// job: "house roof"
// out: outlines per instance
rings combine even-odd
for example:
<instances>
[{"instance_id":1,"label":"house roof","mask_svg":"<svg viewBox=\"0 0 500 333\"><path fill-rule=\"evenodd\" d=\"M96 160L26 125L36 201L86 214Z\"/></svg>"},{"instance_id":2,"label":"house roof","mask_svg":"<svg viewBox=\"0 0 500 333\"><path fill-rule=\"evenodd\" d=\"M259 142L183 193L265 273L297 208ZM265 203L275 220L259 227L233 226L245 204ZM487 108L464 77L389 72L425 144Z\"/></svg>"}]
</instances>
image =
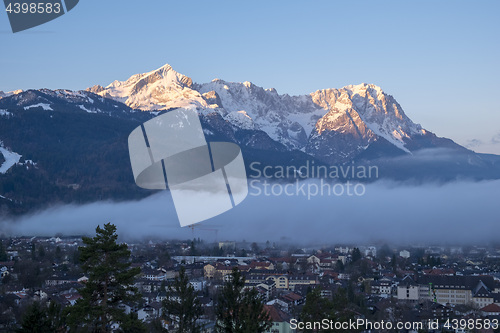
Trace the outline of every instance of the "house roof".
<instances>
[{"instance_id":1,"label":"house roof","mask_svg":"<svg viewBox=\"0 0 500 333\"><path fill-rule=\"evenodd\" d=\"M454 270L450 268L446 269L440 269L435 268L431 269L427 269L423 270L423 273L427 275L454 275L455 273L455 271Z\"/></svg>"},{"instance_id":2,"label":"house roof","mask_svg":"<svg viewBox=\"0 0 500 333\"><path fill-rule=\"evenodd\" d=\"M162 303L161 303L157 301L154 301L152 302L148 305L157 310L158 310L162 308Z\"/></svg>"},{"instance_id":3,"label":"house roof","mask_svg":"<svg viewBox=\"0 0 500 333\"><path fill-rule=\"evenodd\" d=\"M293 292L291 292L287 294L282 296L283 299L294 301L302 299L303 297Z\"/></svg>"},{"instance_id":4,"label":"house roof","mask_svg":"<svg viewBox=\"0 0 500 333\"><path fill-rule=\"evenodd\" d=\"M486 287L482 281L479 281L479 282L475 289L474 288L474 293L473 297L486 297L490 298L492 297L490 292L487 287Z\"/></svg>"},{"instance_id":5,"label":"house roof","mask_svg":"<svg viewBox=\"0 0 500 333\"><path fill-rule=\"evenodd\" d=\"M294 260L290 257L272 257L274 258L270 258L268 259L274 262L278 262L281 263L283 262L290 263Z\"/></svg>"},{"instance_id":6,"label":"house roof","mask_svg":"<svg viewBox=\"0 0 500 333\"><path fill-rule=\"evenodd\" d=\"M432 284L434 288L439 289L455 289L474 290L478 285L481 281L485 285L488 290L494 289L494 280L492 276L485 276L487 275L479 276L457 276L435 275L423 275L418 278L418 283L422 285Z\"/></svg>"},{"instance_id":7,"label":"house roof","mask_svg":"<svg viewBox=\"0 0 500 333\"><path fill-rule=\"evenodd\" d=\"M491 312L500 313L500 306L496 304L492 303L492 304L486 306L480 309L481 311L486 312Z\"/></svg>"},{"instance_id":8,"label":"house roof","mask_svg":"<svg viewBox=\"0 0 500 333\"><path fill-rule=\"evenodd\" d=\"M79 294L77 293L73 293L71 294L65 295L65 298L69 301L76 300L81 298L83 297Z\"/></svg>"},{"instance_id":9,"label":"house roof","mask_svg":"<svg viewBox=\"0 0 500 333\"><path fill-rule=\"evenodd\" d=\"M410 276L408 275L404 277L400 284L401 286L405 285L406 286L415 286L417 285L413 278Z\"/></svg>"},{"instance_id":10,"label":"house roof","mask_svg":"<svg viewBox=\"0 0 500 333\"><path fill-rule=\"evenodd\" d=\"M252 268L263 267L269 267L273 264L270 262L266 262L252 261L249 266Z\"/></svg>"},{"instance_id":11,"label":"house roof","mask_svg":"<svg viewBox=\"0 0 500 333\"><path fill-rule=\"evenodd\" d=\"M289 322L291 318L292 317L274 305L264 305L265 312L266 311L267 311L270 317L273 322Z\"/></svg>"}]
</instances>

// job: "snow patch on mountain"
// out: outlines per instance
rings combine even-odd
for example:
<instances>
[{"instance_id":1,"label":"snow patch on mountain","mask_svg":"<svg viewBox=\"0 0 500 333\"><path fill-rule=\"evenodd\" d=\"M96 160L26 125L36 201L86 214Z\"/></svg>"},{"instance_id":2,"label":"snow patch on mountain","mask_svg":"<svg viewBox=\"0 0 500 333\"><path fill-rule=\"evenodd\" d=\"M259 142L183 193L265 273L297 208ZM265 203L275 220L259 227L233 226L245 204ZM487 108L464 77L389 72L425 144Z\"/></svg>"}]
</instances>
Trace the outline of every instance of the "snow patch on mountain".
<instances>
[{"instance_id":1,"label":"snow patch on mountain","mask_svg":"<svg viewBox=\"0 0 500 333\"><path fill-rule=\"evenodd\" d=\"M78 107L84 111L88 112L89 113L97 113L99 111L101 110L95 111L97 110L91 110L87 109L84 105L78 105Z\"/></svg>"},{"instance_id":2,"label":"snow patch on mountain","mask_svg":"<svg viewBox=\"0 0 500 333\"><path fill-rule=\"evenodd\" d=\"M247 113L244 111L234 111L229 113L224 117L223 118L232 124L242 129L255 129L255 126L253 121L251 117L249 117Z\"/></svg>"},{"instance_id":3,"label":"snow patch on mountain","mask_svg":"<svg viewBox=\"0 0 500 333\"><path fill-rule=\"evenodd\" d=\"M0 167L0 172L1 174L5 174L9 169L17 163L19 163L19 159L23 156L19 154L7 149L4 147L2 142L0 140L0 152L4 157L5 160Z\"/></svg>"},{"instance_id":4,"label":"snow patch on mountain","mask_svg":"<svg viewBox=\"0 0 500 333\"><path fill-rule=\"evenodd\" d=\"M4 116L8 117L12 115L13 114L4 109L0 109L0 116Z\"/></svg>"},{"instance_id":5,"label":"snow patch on mountain","mask_svg":"<svg viewBox=\"0 0 500 333\"><path fill-rule=\"evenodd\" d=\"M48 103L39 103L37 104L26 106L25 105L24 110L28 110L28 109L41 107L43 110L48 111L54 111Z\"/></svg>"},{"instance_id":6,"label":"snow patch on mountain","mask_svg":"<svg viewBox=\"0 0 500 333\"><path fill-rule=\"evenodd\" d=\"M81 91L74 91L66 89L59 89L54 91L60 97L74 97L87 98L87 96Z\"/></svg>"},{"instance_id":7,"label":"snow patch on mountain","mask_svg":"<svg viewBox=\"0 0 500 333\"><path fill-rule=\"evenodd\" d=\"M0 198L3 199L7 200L12 202L13 200L4 196L0 195Z\"/></svg>"}]
</instances>

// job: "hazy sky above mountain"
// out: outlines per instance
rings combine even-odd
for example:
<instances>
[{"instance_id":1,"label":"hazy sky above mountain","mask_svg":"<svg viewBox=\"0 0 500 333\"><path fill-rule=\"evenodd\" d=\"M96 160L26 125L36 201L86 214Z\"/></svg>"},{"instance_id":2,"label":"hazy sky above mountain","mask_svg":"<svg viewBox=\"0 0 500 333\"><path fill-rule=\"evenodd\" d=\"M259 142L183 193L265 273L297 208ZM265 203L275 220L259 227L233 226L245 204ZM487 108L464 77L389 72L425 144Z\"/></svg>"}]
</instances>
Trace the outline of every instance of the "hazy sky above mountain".
<instances>
[{"instance_id":1,"label":"hazy sky above mountain","mask_svg":"<svg viewBox=\"0 0 500 333\"><path fill-rule=\"evenodd\" d=\"M3 51L0 57L0 90L39 88L57 88L82 89L95 84L107 85L115 79L124 80L133 74L149 71L168 63L177 71L191 77L197 82L207 82L217 77L230 81L250 81L265 88L274 87L279 93L304 94L320 89L364 82L377 84L397 99L411 119L441 136L449 137L478 151L500 153L500 107L496 100L499 73L500 46L498 42L500 2L496 1L401 1L361 2L343 1L209 2L205 1L191 2L147 1L139 2L86 0L59 19L26 32L12 34L4 10L0 14L0 39Z\"/></svg>"}]
</instances>

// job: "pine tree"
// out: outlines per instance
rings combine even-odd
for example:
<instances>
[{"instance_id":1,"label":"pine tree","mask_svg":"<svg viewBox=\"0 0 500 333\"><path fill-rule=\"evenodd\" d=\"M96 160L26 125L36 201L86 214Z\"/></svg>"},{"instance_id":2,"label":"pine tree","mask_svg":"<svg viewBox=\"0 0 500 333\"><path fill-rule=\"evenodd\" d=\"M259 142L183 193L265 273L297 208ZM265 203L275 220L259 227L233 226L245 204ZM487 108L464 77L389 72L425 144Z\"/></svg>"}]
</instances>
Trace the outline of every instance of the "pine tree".
<instances>
[{"instance_id":1,"label":"pine tree","mask_svg":"<svg viewBox=\"0 0 500 333\"><path fill-rule=\"evenodd\" d=\"M170 286L168 286L166 299L163 302L163 309L165 318L176 325L176 332L181 333L194 333L202 331L200 325L196 322L204 312L199 301L196 297L194 289L190 283L184 267L181 267L178 275Z\"/></svg>"},{"instance_id":2,"label":"pine tree","mask_svg":"<svg viewBox=\"0 0 500 333\"><path fill-rule=\"evenodd\" d=\"M354 248L352 252L352 263L354 263L361 259L362 257L361 253L359 249L360 248Z\"/></svg>"},{"instance_id":3,"label":"pine tree","mask_svg":"<svg viewBox=\"0 0 500 333\"><path fill-rule=\"evenodd\" d=\"M26 332L34 333L51 332L51 328L45 309L43 309L39 302L34 302L26 311L23 316L21 324L21 328L16 332L22 333Z\"/></svg>"},{"instance_id":4,"label":"pine tree","mask_svg":"<svg viewBox=\"0 0 500 333\"><path fill-rule=\"evenodd\" d=\"M80 252L77 250L76 249L73 253L73 263L74 265L78 265L80 262Z\"/></svg>"},{"instance_id":5,"label":"pine tree","mask_svg":"<svg viewBox=\"0 0 500 333\"><path fill-rule=\"evenodd\" d=\"M133 312L132 312L127 315L126 315L124 319L121 323L120 330L119 328L118 332L123 333L141 333L149 331L145 323L138 319L138 317L137 313Z\"/></svg>"},{"instance_id":6,"label":"pine tree","mask_svg":"<svg viewBox=\"0 0 500 333\"><path fill-rule=\"evenodd\" d=\"M349 300L351 291L340 288L338 289L331 300L321 296L321 288L317 288L308 291L305 304L300 315L300 320L304 322L320 322L325 319L336 322L344 322L355 321L356 319L352 310L352 301ZM350 329L343 330L331 329L325 329L321 332L348 332L352 333L358 331ZM303 333L312 332L318 332L314 329L304 329Z\"/></svg>"},{"instance_id":7,"label":"pine tree","mask_svg":"<svg viewBox=\"0 0 500 333\"><path fill-rule=\"evenodd\" d=\"M45 251L42 245L40 245L38 251L38 255L40 259L43 259L45 255Z\"/></svg>"},{"instance_id":8,"label":"pine tree","mask_svg":"<svg viewBox=\"0 0 500 333\"><path fill-rule=\"evenodd\" d=\"M356 301L356 297L355 297L352 283L350 283L347 289L342 288L338 288L334 294L331 303L333 307L333 317L336 322L347 322L356 320L355 315L356 313L353 308L356 306L352 303ZM358 331L350 329L348 330L337 330L337 332L351 332L349 333L358 332Z\"/></svg>"},{"instance_id":9,"label":"pine tree","mask_svg":"<svg viewBox=\"0 0 500 333\"><path fill-rule=\"evenodd\" d=\"M56 249L55 253L55 257L58 261L62 259L62 252L60 246L57 246Z\"/></svg>"},{"instance_id":10,"label":"pine tree","mask_svg":"<svg viewBox=\"0 0 500 333\"><path fill-rule=\"evenodd\" d=\"M167 331L163 326L162 320L159 318L153 318L147 325L147 329L149 333L168 333L168 329Z\"/></svg>"},{"instance_id":11,"label":"pine tree","mask_svg":"<svg viewBox=\"0 0 500 333\"><path fill-rule=\"evenodd\" d=\"M393 272L394 273L398 272L397 271L397 259L395 254L394 253L391 260L391 264Z\"/></svg>"},{"instance_id":12,"label":"pine tree","mask_svg":"<svg viewBox=\"0 0 500 333\"><path fill-rule=\"evenodd\" d=\"M344 272L345 267L344 266L343 262L341 260L337 260L336 264L335 268L336 266L337 271L341 273Z\"/></svg>"},{"instance_id":13,"label":"pine tree","mask_svg":"<svg viewBox=\"0 0 500 333\"><path fill-rule=\"evenodd\" d=\"M316 288L307 292L306 300L305 304L300 315L300 320L304 322L320 322L325 319L334 320L333 306L332 302L327 299L322 297L320 288ZM314 332L314 330L308 330L306 329L302 332ZM325 331L328 332L328 330Z\"/></svg>"},{"instance_id":14,"label":"pine tree","mask_svg":"<svg viewBox=\"0 0 500 333\"><path fill-rule=\"evenodd\" d=\"M53 330L51 331L56 332L66 332L67 330L66 331L65 321L61 314L62 314L61 305L53 301L51 301L47 309L47 317Z\"/></svg>"},{"instance_id":15,"label":"pine tree","mask_svg":"<svg viewBox=\"0 0 500 333\"><path fill-rule=\"evenodd\" d=\"M8 256L3 246L3 243L1 239L0 242L0 262L5 261L7 261L8 257Z\"/></svg>"},{"instance_id":16,"label":"pine tree","mask_svg":"<svg viewBox=\"0 0 500 333\"><path fill-rule=\"evenodd\" d=\"M194 241L195 240L191 241L190 251L190 255L192 256L196 256L197 255L197 251L196 246Z\"/></svg>"},{"instance_id":17,"label":"pine tree","mask_svg":"<svg viewBox=\"0 0 500 333\"><path fill-rule=\"evenodd\" d=\"M31 257L32 261L35 261L36 259L36 249L35 244L36 243L32 242L31 247Z\"/></svg>"},{"instance_id":18,"label":"pine tree","mask_svg":"<svg viewBox=\"0 0 500 333\"><path fill-rule=\"evenodd\" d=\"M264 304L256 289L244 289L244 279L238 269L235 267L232 272L229 281L223 287L218 299L216 311L217 318L216 323L216 332L223 333L260 333L265 331L271 327L271 321L268 314L264 308Z\"/></svg>"},{"instance_id":19,"label":"pine tree","mask_svg":"<svg viewBox=\"0 0 500 333\"><path fill-rule=\"evenodd\" d=\"M109 332L113 323L134 327L139 327L139 331L135 328L134 332L140 331L140 324L132 322L139 319L126 316L124 310L118 306L124 302L138 302L140 298L136 288L132 287L135 278L140 272L140 268L130 268L130 252L125 244L117 244L116 226L107 222L102 229L99 225L96 229L96 236L92 238L84 237L82 239L85 246L79 247L81 264L81 268L89 279L83 288L79 290L82 298L78 300L74 306L67 308L68 320L71 328L84 327L87 331L98 332Z\"/></svg>"},{"instance_id":20,"label":"pine tree","mask_svg":"<svg viewBox=\"0 0 500 333\"><path fill-rule=\"evenodd\" d=\"M43 306L39 302L35 302L29 306L23 316L21 324L21 328L16 331L19 333L44 333L65 332L65 330L60 313L61 309L60 305L53 302L51 302L48 308Z\"/></svg>"}]
</instances>

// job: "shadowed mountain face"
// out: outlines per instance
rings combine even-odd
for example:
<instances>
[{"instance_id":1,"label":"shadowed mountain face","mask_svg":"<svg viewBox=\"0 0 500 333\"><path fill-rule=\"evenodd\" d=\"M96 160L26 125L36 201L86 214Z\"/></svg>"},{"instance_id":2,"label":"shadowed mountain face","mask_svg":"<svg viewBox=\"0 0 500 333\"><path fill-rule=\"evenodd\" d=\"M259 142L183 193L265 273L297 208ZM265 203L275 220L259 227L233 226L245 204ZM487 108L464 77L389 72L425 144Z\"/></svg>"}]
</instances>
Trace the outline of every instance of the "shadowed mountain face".
<instances>
[{"instance_id":1,"label":"shadowed mountain face","mask_svg":"<svg viewBox=\"0 0 500 333\"><path fill-rule=\"evenodd\" d=\"M477 154L458 145L449 139L441 138L412 122L394 98L375 85L365 84L347 86L339 89L327 89L300 96L279 95L275 89L264 89L249 82L237 83L217 79L205 84L193 83L190 78L176 72L170 66L166 65L152 72L134 75L124 82L116 81L106 87L94 86L85 91L53 90L45 89L0 93L0 146L9 152L0 155L0 169L3 165L6 172L0 173L0 211L22 213L48 203L63 202L88 202L107 199L122 200L144 197L152 193L135 186L128 156L127 137L133 129L159 113L180 107L197 108L207 141L230 141L241 145L247 167L253 162L260 162L260 166L301 166L312 160L317 165L378 165L380 177L405 181L451 181L464 178L479 180L500 178L500 160L498 156ZM13 162L3 155L20 156L19 162Z\"/></svg>"}]
</instances>

